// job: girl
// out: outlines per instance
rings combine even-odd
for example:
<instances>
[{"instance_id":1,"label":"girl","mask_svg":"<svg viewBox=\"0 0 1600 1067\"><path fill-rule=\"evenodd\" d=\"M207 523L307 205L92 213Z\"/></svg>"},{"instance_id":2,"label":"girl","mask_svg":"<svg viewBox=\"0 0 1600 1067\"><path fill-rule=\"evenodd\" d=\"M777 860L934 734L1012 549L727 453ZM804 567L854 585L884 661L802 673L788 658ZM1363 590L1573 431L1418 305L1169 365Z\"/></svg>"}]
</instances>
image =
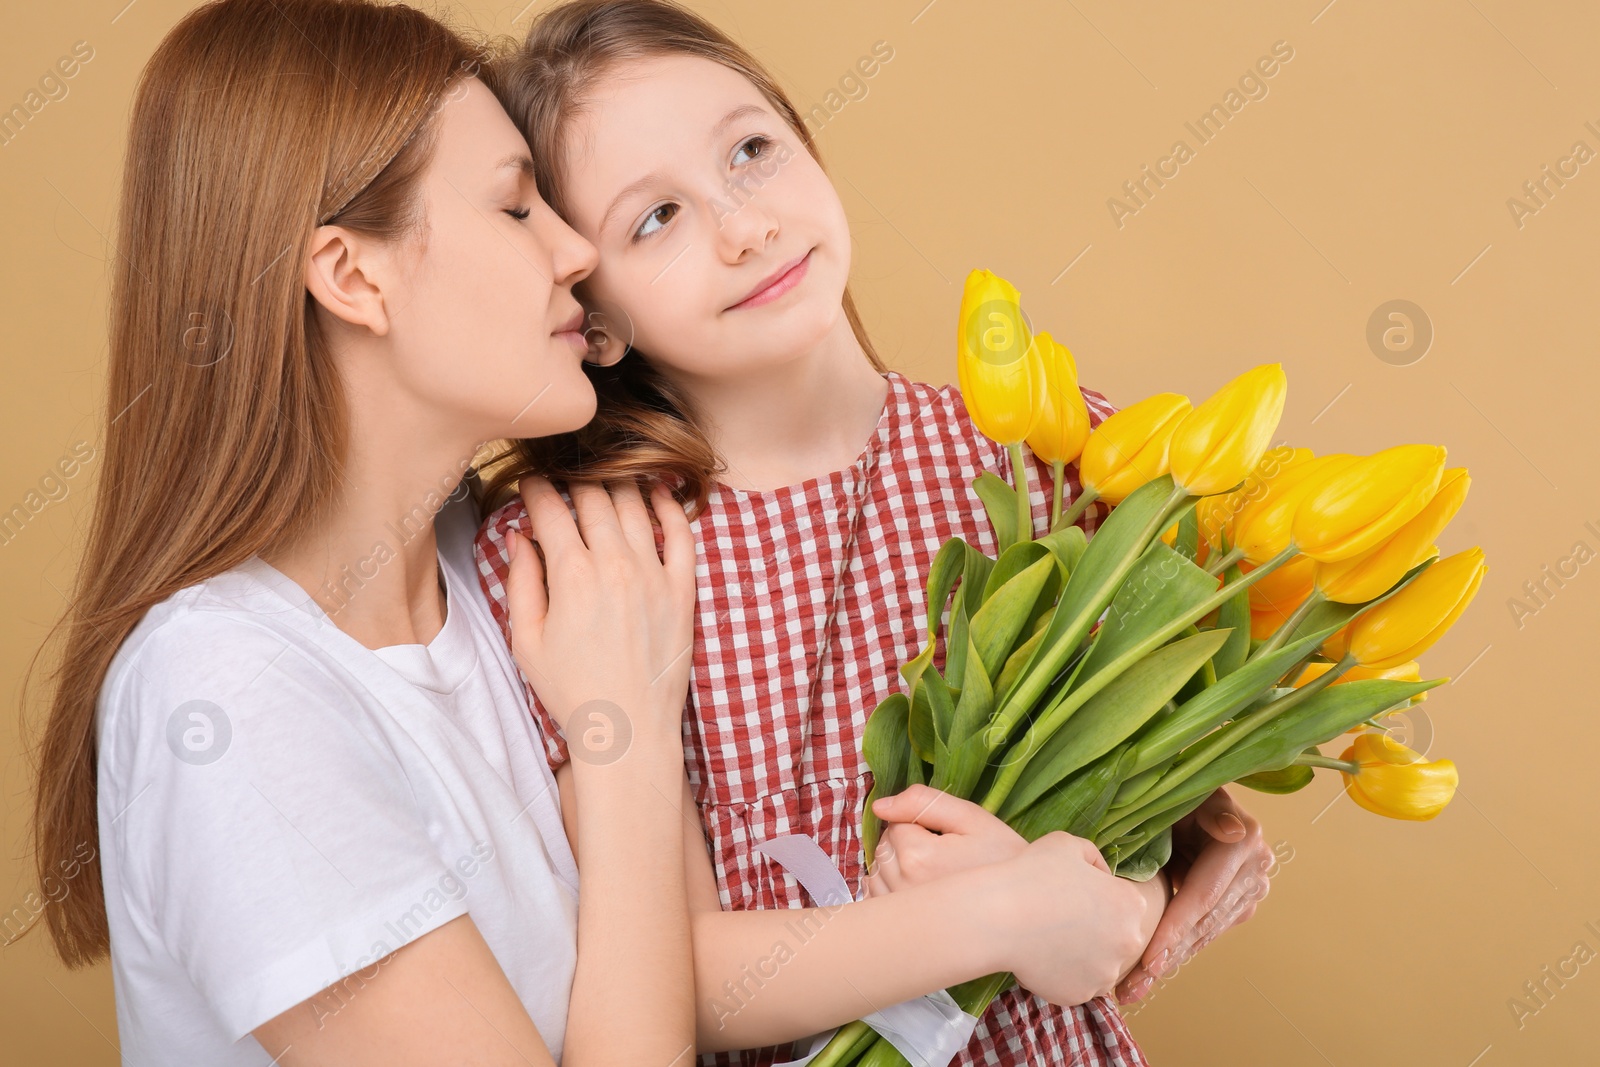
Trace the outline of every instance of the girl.
<instances>
[{"instance_id":1,"label":"girl","mask_svg":"<svg viewBox=\"0 0 1600 1067\"><path fill-rule=\"evenodd\" d=\"M582 295L600 314L602 359L621 362L591 373L601 397L597 420L578 435L518 443L494 483L505 489L522 473L625 479L646 471L676 478L698 506L699 594L690 704L684 727L686 758L716 877L701 873L695 944L702 1048L762 1046L832 1026L890 1001L890 992L863 984L870 961L894 957L917 993L941 984L915 972L919 939L885 936L801 953L754 993L737 981L744 963L769 953L765 913L803 905L800 886L754 848L771 837L801 833L819 841L855 893L863 887L857 828L871 777L859 756L861 727L874 705L899 685L894 668L915 653L921 635L922 577L940 543L957 534L992 552L993 538L967 486L982 467L1010 474L1006 454L970 428L958 395L885 372L847 292L850 241L844 215L799 114L755 59L695 15L666 2L579 0L544 14L507 70L507 108L539 155L558 164L540 175L541 193L602 255ZM1115 974L1143 960L1154 969L1187 953L1199 936L1250 915L1253 902L1221 899L1269 856L1257 825L1220 793L1178 833L1186 888L1165 917L1163 880L1109 887L1147 896L1139 945ZM1068 1011L1016 989L993 1004L958 1063L1145 1062L1105 993L1108 981ZM955 822L922 814L926 793L879 802L886 819L968 832L892 834L902 853L914 842L923 874L915 879L888 855L874 895L1020 846L954 802ZM494 603L503 602L506 552L524 526L523 506L514 500L493 515L478 539L480 575ZM560 784L573 736L546 718L540 724ZM767 1064L782 1052L768 1048L706 1062ZM1034 468L1036 519L1044 520L1047 472ZM1094 423L1113 411L1101 395L1085 390ZM1142 967L1123 987L1136 998L1151 981ZM1081 520L1092 533L1107 511L1095 504ZM1079 489L1069 468L1068 500Z\"/></svg>"},{"instance_id":2,"label":"girl","mask_svg":"<svg viewBox=\"0 0 1600 1067\"><path fill-rule=\"evenodd\" d=\"M475 72L487 55L417 11L357 0L223 0L192 12L166 37L144 71L133 106L112 302L106 463L40 754L35 832L41 884L70 879L46 912L57 953L75 967L110 953L124 1064L554 1064L669 1063L693 1046L690 962L681 841L683 778L679 724L688 671L672 657L692 633L693 540L682 510L664 490L652 493L666 558L658 557L646 504L634 487L577 489L578 525L547 483L523 485L548 568L548 594L531 553L512 570L519 661L558 721L586 702L628 717L632 744L618 761L580 768L582 890L514 666L471 573L480 488L468 465L483 440L571 431L594 412L573 285L593 268L596 253L536 196L526 143ZM597 640L618 613L637 620L626 636ZM626 998L632 1025L618 1029L607 997Z\"/></svg>"}]
</instances>

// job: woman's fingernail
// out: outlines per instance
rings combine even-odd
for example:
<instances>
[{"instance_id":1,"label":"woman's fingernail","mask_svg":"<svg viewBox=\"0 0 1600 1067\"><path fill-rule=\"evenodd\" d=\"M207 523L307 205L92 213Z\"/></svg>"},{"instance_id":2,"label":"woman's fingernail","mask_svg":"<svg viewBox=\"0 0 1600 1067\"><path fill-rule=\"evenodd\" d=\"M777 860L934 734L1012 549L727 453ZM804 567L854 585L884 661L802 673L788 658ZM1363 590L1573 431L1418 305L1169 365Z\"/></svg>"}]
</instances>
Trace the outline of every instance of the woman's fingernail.
<instances>
[{"instance_id":1,"label":"woman's fingernail","mask_svg":"<svg viewBox=\"0 0 1600 1067\"><path fill-rule=\"evenodd\" d=\"M1224 812L1217 816L1217 826L1225 833L1230 835L1243 832L1245 828L1241 820L1231 812Z\"/></svg>"},{"instance_id":2,"label":"woman's fingernail","mask_svg":"<svg viewBox=\"0 0 1600 1067\"><path fill-rule=\"evenodd\" d=\"M1165 966L1170 954L1168 950L1165 949L1156 955L1147 969L1153 975L1160 977L1164 977Z\"/></svg>"}]
</instances>

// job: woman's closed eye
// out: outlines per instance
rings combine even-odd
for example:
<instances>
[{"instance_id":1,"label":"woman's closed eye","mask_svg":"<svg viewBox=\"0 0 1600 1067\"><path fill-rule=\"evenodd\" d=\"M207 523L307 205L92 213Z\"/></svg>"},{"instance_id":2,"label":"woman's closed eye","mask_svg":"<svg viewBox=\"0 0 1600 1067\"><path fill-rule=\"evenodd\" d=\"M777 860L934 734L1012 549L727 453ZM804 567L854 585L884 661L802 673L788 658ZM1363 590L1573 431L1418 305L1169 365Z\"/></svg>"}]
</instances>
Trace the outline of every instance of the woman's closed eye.
<instances>
[{"instance_id":1,"label":"woman's closed eye","mask_svg":"<svg viewBox=\"0 0 1600 1067\"><path fill-rule=\"evenodd\" d=\"M505 213L521 221L526 220L531 214L531 208L521 208L519 209L507 209Z\"/></svg>"}]
</instances>

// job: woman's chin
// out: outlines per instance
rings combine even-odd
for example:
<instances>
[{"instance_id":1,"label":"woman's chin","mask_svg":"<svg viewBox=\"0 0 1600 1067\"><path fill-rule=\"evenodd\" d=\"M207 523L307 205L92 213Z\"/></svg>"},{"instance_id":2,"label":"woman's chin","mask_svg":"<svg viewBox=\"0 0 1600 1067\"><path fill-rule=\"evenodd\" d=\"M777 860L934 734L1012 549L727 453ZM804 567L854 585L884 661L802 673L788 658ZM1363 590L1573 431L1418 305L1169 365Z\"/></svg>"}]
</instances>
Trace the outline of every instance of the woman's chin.
<instances>
[{"instance_id":1,"label":"woman's chin","mask_svg":"<svg viewBox=\"0 0 1600 1067\"><path fill-rule=\"evenodd\" d=\"M514 413L508 437L528 439L551 436L577 431L593 420L597 409L597 398L590 380L580 370L573 381L564 377L559 381L547 383L534 390L534 399L519 413Z\"/></svg>"}]
</instances>

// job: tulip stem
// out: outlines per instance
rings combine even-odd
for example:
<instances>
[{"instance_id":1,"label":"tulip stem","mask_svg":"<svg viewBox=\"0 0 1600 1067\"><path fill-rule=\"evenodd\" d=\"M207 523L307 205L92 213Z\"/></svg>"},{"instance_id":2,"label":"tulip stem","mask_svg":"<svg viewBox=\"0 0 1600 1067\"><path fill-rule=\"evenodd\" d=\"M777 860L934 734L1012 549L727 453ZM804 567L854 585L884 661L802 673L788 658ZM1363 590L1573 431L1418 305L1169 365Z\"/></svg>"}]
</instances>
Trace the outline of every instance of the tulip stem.
<instances>
[{"instance_id":1,"label":"tulip stem","mask_svg":"<svg viewBox=\"0 0 1600 1067\"><path fill-rule=\"evenodd\" d=\"M1092 503L1100 497L1095 489L1085 486L1075 500L1059 517L1052 525L1052 532L1062 529L1075 523Z\"/></svg>"},{"instance_id":2,"label":"tulip stem","mask_svg":"<svg viewBox=\"0 0 1600 1067\"><path fill-rule=\"evenodd\" d=\"M1352 775L1358 774L1360 770L1360 764L1354 761L1347 761L1319 755L1303 754L1294 759L1293 764L1317 768L1336 769Z\"/></svg>"},{"instance_id":3,"label":"tulip stem","mask_svg":"<svg viewBox=\"0 0 1600 1067\"><path fill-rule=\"evenodd\" d=\"M1205 569L1208 574L1217 575L1222 573L1229 567L1243 559L1245 555L1244 550L1238 547L1234 547L1223 554L1207 561Z\"/></svg>"},{"instance_id":4,"label":"tulip stem","mask_svg":"<svg viewBox=\"0 0 1600 1067\"><path fill-rule=\"evenodd\" d=\"M1010 443L1009 448L1017 498L1017 544L1033 541L1034 529L1032 516L1029 466L1025 458L1022 441Z\"/></svg>"},{"instance_id":5,"label":"tulip stem","mask_svg":"<svg viewBox=\"0 0 1600 1067\"><path fill-rule=\"evenodd\" d=\"M1057 527L1061 512L1064 487L1064 478L1065 460L1059 458L1052 463L1053 478L1051 519L1049 528L1053 532Z\"/></svg>"},{"instance_id":6,"label":"tulip stem","mask_svg":"<svg viewBox=\"0 0 1600 1067\"><path fill-rule=\"evenodd\" d=\"M1294 633L1314 609L1324 603L1327 599L1318 588L1313 588L1276 631L1252 653L1250 659L1271 654L1292 638Z\"/></svg>"}]
</instances>

